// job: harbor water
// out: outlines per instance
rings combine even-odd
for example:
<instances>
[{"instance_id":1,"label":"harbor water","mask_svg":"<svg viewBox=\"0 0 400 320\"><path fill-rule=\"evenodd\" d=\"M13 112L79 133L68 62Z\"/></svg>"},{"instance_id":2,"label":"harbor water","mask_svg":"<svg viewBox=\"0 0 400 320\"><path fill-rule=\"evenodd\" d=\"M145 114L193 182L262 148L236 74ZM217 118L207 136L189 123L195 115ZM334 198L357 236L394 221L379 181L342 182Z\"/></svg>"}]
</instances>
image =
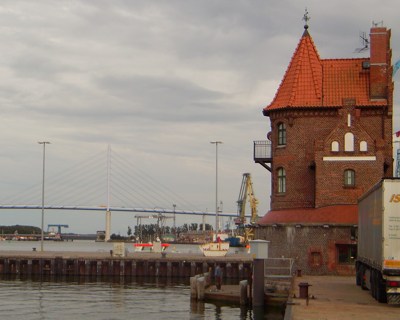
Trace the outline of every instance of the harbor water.
<instances>
[{"instance_id":1,"label":"harbor water","mask_svg":"<svg viewBox=\"0 0 400 320\"><path fill-rule=\"evenodd\" d=\"M251 310L227 306L218 306L206 303L190 302L190 287L184 283L172 283L125 281L66 281L56 282L43 279L30 280L12 279L1 279L0 284L1 288L0 295L0 313L2 319L22 319L26 320L69 319L153 319L252 319Z\"/></svg>"},{"instance_id":2,"label":"harbor water","mask_svg":"<svg viewBox=\"0 0 400 320\"><path fill-rule=\"evenodd\" d=\"M228 305L217 305L212 303L194 302L190 300L190 288L188 279L178 281L163 279L122 278L100 279L76 278L59 280L39 278L2 277L0 281L0 313L2 318L7 318L28 320L67 319L149 319L265 319L255 316L254 310ZM56 242L44 241L44 251L68 251L107 252L113 248L113 244L90 241ZM40 251L40 241L0 241L0 250L31 251L35 248ZM197 245L172 245L167 249L178 252L195 253L199 250ZM126 250L134 251L133 244L126 244Z\"/></svg>"}]
</instances>

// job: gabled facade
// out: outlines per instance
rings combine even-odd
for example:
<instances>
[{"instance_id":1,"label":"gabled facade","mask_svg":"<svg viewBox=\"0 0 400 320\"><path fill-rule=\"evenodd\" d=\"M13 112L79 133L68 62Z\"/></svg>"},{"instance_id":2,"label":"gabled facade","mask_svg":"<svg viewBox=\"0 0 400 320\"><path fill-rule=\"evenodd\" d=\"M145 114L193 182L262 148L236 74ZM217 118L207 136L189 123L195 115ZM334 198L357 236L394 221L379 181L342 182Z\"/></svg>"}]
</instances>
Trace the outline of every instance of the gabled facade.
<instances>
[{"instance_id":1,"label":"gabled facade","mask_svg":"<svg viewBox=\"0 0 400 320\"><path fill-rule=\"evenodd\" d=\"M320 239L313 239L318 243L316 251L321 252L320 267L326 272L337 270L338 248L348 245L349 252L354 252L355 238L354 227L357 223L357 199L383 177L391 177L393 170L392 147L392 127L393 93L390 39L390 31L383 27L373 27L370 31L370 57L353 59L321 59L306 26L305 30L295 51L282 81L273 101L263 109L263 115L270 118L271 130L268 136L270 141L265 144L256 143L254 158L271 172L271 209L259 222L258 238L272 238L278 234L276 227L286 228L282 236L287 238L275 241L296 241L293 245L303 243L304 248L298 248L296 256L303 250L305 264L312 260L313 238L306 242L296 237L296 229L322 227L320 237L330 238L328 242L322 243ZM264 151L269 148L268 152L261 156L257 149L262 147ZM319 237L313 228L314 237ZM277 252L277 256L283 256L282 252ZM272 254L275 245L271 243ZM287 228L296 228L289 232ZM308 270L307 264L303 269Z\"/></svg>"}]
</instances>

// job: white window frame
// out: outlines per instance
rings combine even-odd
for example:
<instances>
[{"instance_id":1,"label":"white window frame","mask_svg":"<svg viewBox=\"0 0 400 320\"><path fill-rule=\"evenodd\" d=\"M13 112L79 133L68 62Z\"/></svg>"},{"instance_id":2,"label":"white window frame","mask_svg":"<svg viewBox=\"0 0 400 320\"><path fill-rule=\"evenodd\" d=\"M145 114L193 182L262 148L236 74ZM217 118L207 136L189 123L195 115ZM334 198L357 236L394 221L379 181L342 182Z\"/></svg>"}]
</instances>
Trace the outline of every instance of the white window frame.
<instances>
[{"instance_id":1,"label":"white window frame","mask_svg":"<svg viewBox=\"0 0 400 320\"><path fill-rule=\"evenodd\" d=\"M282 122L278 124L278 129L277 127L278 133L278 146L282 146L286 145L286 127L285 123Z\"/></svg>"},{"instance_id":2,"label":"white window frame","mask_svg":"<svg viewBox=\"0 0 400 320\"><path fill-rule=\"evenodd\" d=\"M277 172L278 188L278 193L283 194L281 193L286 193L286 172L284 168L283 167L279 167Z\"/></svg>"},{"instance_id":3,"label":"white window frame","mask_svg":"<svg viewBox=\"0 0 400 320\"><path fill-rule=\"evenodd\" d=\"M352 169L346 169L344 172L344 186L347 187L354 187L355 185L355 171Z\"/></svg>"}]
</instances>

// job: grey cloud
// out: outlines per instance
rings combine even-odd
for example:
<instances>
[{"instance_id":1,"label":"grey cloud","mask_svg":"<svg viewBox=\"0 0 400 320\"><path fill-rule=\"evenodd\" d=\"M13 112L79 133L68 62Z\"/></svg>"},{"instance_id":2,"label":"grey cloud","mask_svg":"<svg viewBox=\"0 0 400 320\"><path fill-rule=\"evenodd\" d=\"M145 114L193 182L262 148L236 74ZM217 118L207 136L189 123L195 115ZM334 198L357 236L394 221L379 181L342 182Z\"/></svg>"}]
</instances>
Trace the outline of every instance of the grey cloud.
<instances>
[{"instance_id":1,"label":"grey cloud","mask_svg":"<svg viewBox=\"0 0 400 320\"><path fill-rule=\"evenodd\" d=\"M269 175L252 162L252 141L264 138L269 129L269 120L261 115L261 108L271 102L303 31L304 4L293 0L237 0L177 0L159 1L137 0L55 1L49 0L3 1L0 5L0 113L2 117L2 154L0 160L4 173L0 181L7 181L7 185L0 183L0 191L11 191L9 186L21 186L37 178L40 182L40 171L32 171L32 167L40 167L41 151L36 143L38 139L49 139L53 143L49 148L50 171L60 169L65 162L78 161L82 154L96 153L108 143L122 149L141 166L169 181L178 174L182 176L180 183L174 185L178 192L203 206L213 207L214 150L208 141L219 139L224 141L221 151L221 197L227 210L235 211L241 172L255 172L253 180L260 203L260 214L267 211L269 203ZM307 5L311 17L309 30L322 58L338 58L355 56L352 52L359 44L358 31L368 31L372 21L384 21L384 25L392 29L393 61L400 57L398 38L399 22L397 15L399 5L396 0L386 0L379 4L372 0L337 1L325 2L311 0ZM189 191L184 181L194 178L197 187ZM396 108L394 128L399 127ZM155 162L148 166L150 158ZM33 155L35 161L27 160Z\"/></svg>"}]
</instances>

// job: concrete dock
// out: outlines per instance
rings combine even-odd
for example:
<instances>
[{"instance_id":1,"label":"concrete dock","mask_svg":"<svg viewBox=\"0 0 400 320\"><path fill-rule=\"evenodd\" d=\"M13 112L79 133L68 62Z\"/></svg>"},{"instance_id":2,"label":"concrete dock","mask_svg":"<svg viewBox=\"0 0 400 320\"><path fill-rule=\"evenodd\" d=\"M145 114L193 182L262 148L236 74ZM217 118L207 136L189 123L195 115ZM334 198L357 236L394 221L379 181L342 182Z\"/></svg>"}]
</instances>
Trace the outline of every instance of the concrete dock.
<instances>
[{"instance_id":1,"label":"concrete dock","mask_svg":"<svg viewBox=\"0 0 400 320\"><path fill-rule=\"evenodd\" d=\"M289 301L286 309L285 320L359 320L373 320L382 319L389 320L400 319L400 306L396 306L378 303L370 294L369 291L362 290L355 282L355 277L351 276L347 277L341 276L303 276L294 278L294 283ZM309 283L308 292L309 298L307 304L307 299L299 298L300 294L300 283Z\"/></svg>"}]
</instances>

